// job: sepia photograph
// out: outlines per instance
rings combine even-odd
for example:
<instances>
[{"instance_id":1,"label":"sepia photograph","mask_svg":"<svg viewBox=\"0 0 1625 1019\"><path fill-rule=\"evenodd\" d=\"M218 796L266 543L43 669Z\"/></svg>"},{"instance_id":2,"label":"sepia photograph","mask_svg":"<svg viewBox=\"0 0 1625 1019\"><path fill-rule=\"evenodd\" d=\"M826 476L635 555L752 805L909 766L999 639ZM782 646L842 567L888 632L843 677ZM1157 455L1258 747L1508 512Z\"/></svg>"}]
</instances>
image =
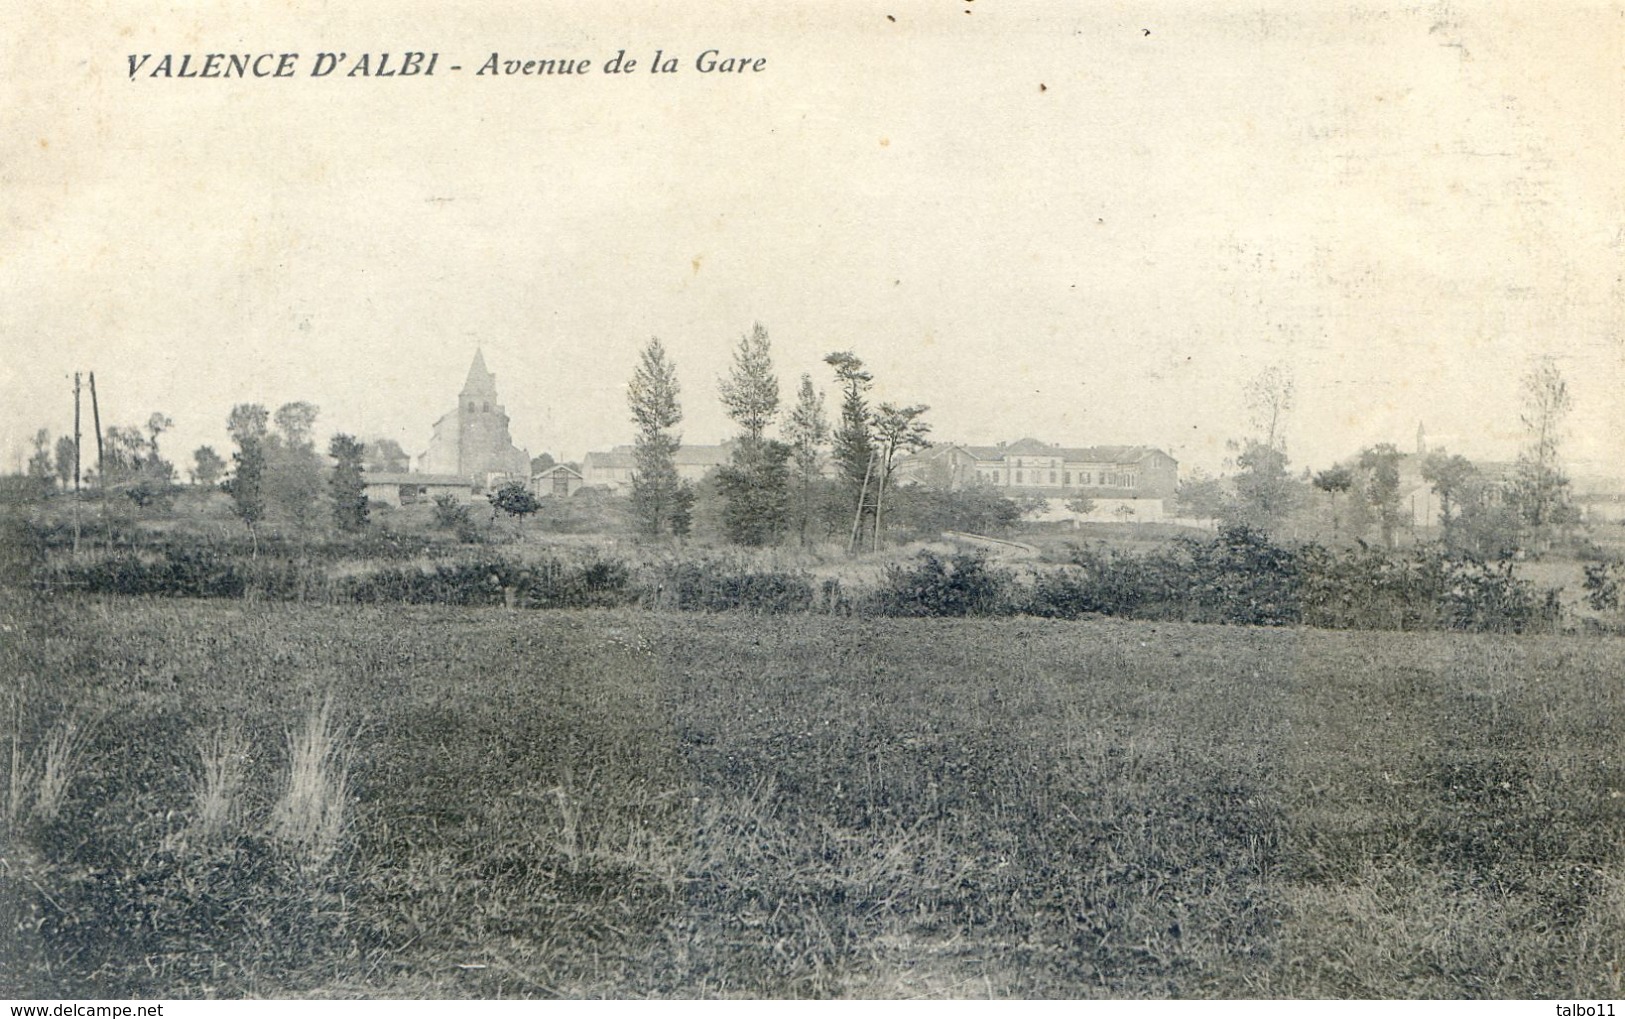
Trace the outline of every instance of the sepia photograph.
<instances>
[{"instance_id":1,"label":"sepia photograph","mask_svg":"<svg viewBox=\"0 0 1625 1019\"><path fill-rule=\"evenodd\" d=\"M0 73L0 883L0 996L12 1002L511 999L1500 1000L1602 1017L1625 992L1625 4L1617 0L791 0L784 2L91 2L7 5Z\"/></svg>"}]
</instances>

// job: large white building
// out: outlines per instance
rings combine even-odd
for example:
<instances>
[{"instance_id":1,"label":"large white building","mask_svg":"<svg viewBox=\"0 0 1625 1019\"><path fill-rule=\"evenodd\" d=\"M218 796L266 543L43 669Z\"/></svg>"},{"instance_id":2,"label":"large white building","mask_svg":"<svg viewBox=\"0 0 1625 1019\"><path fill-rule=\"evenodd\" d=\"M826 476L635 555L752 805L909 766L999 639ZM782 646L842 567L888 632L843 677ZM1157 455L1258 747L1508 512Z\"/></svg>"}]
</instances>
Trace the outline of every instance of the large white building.
<instances>
[{"instance_id":1,"label":"large white building","mask_svg":"<svg viewBox=\"0 0 1625 1019\"><path fill-rule=\"evenodd\" d=\"M953 488L985 486L1016 494L1069 498L1162 500L1174 497L1178 487L1178 461L1161 450L1143 445L1121 446L1064 447L1030 438L989 446L941 444L898 462L896 479Z\"/></svg>"}]
</instances>

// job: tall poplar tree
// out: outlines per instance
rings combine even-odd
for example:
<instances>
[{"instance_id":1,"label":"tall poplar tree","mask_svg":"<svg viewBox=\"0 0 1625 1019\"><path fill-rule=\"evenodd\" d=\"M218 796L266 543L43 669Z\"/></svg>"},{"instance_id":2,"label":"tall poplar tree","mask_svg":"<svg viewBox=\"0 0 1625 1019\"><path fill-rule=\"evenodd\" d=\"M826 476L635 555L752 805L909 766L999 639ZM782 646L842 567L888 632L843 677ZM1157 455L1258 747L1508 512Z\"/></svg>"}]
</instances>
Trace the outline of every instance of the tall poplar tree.
<instances>
[{"instance_id":1,"label":"tall poplar tree","mask_svg":"<svg viewBox=\"0 0 1625 1019\"><path fill-rule=\"evenodd\" d=\"M729 540L756 547L777 541L785 529L789 512L788 492L790 447L765 435L778 410L779 386L773 371L768 331L758 323L750 334L741 337L729 375L718 384L723 409L742 429L726 467L718 472L717 480L723 500L722 523Z\"/></svg>"},{"instance_id":2,"label":"tall poplar tree","mask_svg":"<svg viewBox=\"0 0 1625 1019\"><path fill-rule=\"evenodd\" d=\"M234 511L249 530L257 551L257 523L264 517L265 509L264 483L266 467L265 445L269 415L263 406L256 404L240 404L234 406L228 418L228 430L238 448L233 455L234 471L225 486L232 499Z\"/></svg>"},{"instance_id":3,"label":"tall poplar tree","mask_svg":"<svg viewBox=\"0 0 1625 1019\"><path fill-rule=\"evenodd\" d=\"M634 471L631 484L631 503L634 517L643 533L654 538L666 533L681 536L688 534L694 492L676 473L675 455L680 446L680 437L671 430L682 420L679 398L680 390L673 362L668 359L659 338L653 338L641 353L639 362L628 388L628 400L633 422L638 430L634 443Z\"/></svg>"},{"instance_id":4,"label":"tall poplar tree","mask_svg":"<svg viewBox=\"0 0 1625 1019\"><path fill-rule=\"evenodd\" d=\"M823 456L822 449L829 438L829 423L824 410L823 394L815 390L810 375L802 374L796 404L788 416L784 431L790 445L794 474L797 529L800 544L806 544L808 526L811 519L814 487L822 473Z\"/></svg>"},{"instance_id":5,"label":"tall poplar tree","mask_svg":"<svg viewBox=\"0 0 1625 1019\"><path fill-rule=\"evenodd\" d=\"M363 473L365 445L352 436L338 433L330 439L328 453L337 461L329 478L329 487L335 522L341 530L353 532L366 528L369 513Z\"/></svg>"}]
</instances>

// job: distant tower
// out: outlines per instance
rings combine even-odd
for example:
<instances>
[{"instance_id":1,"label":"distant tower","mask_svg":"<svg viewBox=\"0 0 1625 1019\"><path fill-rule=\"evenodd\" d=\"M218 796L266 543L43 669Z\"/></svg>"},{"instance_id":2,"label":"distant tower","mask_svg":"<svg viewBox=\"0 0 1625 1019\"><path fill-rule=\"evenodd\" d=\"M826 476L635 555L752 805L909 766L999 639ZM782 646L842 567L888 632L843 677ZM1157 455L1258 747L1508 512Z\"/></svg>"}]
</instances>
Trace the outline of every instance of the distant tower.
<instances>
[{"instance_id":1,"label":"distant tower","mask_svg":"<svg viewBox=\"0 0 1625 1019\"><path fill-rule=\"evenodd\" d=\"M419 469L425 473L466 477L479 487L498 474L529 482L529 453L513 446L509 429L509 419L497 395L494 377L486 367L482 352L477 350L454 409L435 422L428 449L419 458Z\"/></svg>"},{"instance_id":2,"label":"distant tower","mask_svg":"<svg viewBox=\"0 0 1625 1019\"><path fill-rule=\"evenodd\" d=\"M1416 440L1416 454L1419 458L1427 453L1424 425L1420 420L1417 427Z\"/></svg>"}]
</instances>

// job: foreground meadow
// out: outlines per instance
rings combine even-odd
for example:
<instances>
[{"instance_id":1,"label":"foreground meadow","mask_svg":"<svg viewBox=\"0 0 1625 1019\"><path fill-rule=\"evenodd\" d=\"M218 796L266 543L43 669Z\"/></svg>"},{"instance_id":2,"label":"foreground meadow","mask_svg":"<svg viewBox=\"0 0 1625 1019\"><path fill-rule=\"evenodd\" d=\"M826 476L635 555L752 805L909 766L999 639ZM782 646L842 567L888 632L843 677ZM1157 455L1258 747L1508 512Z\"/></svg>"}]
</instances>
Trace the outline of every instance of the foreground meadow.
<instances>
[{"instance_id":1,"label":"foreground meadow","mask_svg":"<svg viewBox=\"0 0 1625 1019\"><path fill-rule=\"evenodd\" d=\"M1132 622L835 618L66 598L0 606L6 781L0 868L0 993L6 996L964 996L1619 997L1625 955L1625 641L1601 638L1383 634Z\"/></svg>"}]
</instances>

